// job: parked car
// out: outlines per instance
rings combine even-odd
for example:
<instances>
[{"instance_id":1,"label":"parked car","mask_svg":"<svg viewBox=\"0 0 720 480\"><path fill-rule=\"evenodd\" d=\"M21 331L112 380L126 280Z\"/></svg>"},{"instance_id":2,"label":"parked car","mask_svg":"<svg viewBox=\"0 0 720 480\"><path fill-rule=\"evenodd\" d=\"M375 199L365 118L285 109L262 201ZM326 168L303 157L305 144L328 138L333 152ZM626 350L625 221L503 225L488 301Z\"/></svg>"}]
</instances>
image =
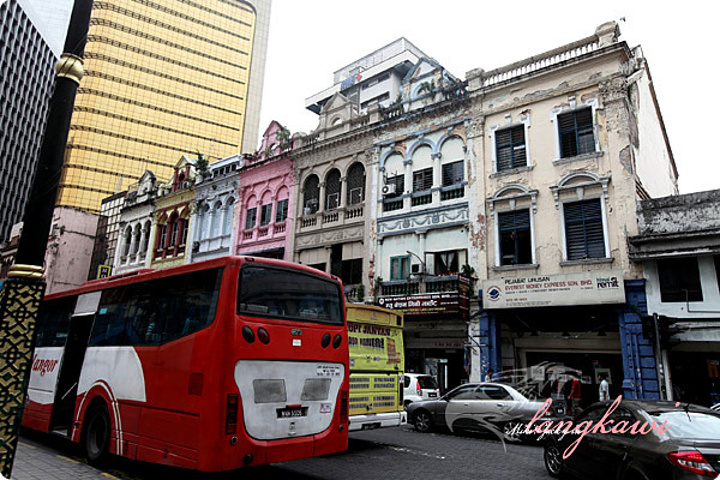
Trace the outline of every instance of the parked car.
<instances>
[{"instance_id":1,"label":"parked car","mask_svg":"<svg viewBox=\"0 0 720 480\"><path fill-rule=\"evenodd\" d=\"M428 374L408 373L404 373L404 403L407 408L410 403L429 399L436 399L441 395L436 381L433 376Z\"/></svg>"},{"instance_id":2,"label":"parked car","mask_svg":"<svg viewBox=\"0 0 720 480\"><path fill-rule=\"evenodd\" d=\"M463 384L436 400L427 400L413 403L408 406L408 418L418 432L426 432L435 427L447 427L452 431L463 430L492 432L502 439L519 440L524 438L520 432L524 429L524 425L534 417L543 406L543 402L531 401L510 386L496 383ZM554 412L551 407L543 418L554 416Z\"/></svg>"},{"instance_id":3,"label":"parked car","mask_svg":"<svg viewBox=\"0 0 720 480\"><path fill-rule=\"evenodd\" d=\"M552 434L544 447L544 460L547 471L555 478L569 474L585 479L682 480L709 478L719 478L720 468L720 413L701 406L671 402L623 400L609 416L607 426L650 425L662 426L666 422L667 432L661 432L657 427L646 433L622 428L606 433L589 433L577 444L575 450L566 458L562 457L578 439L579 434L569 434L562 437ZM592 405L573 420L575 425L588 420L597 424L608 412L612 402L603 402Z\"/></svg>"}]
</instances>

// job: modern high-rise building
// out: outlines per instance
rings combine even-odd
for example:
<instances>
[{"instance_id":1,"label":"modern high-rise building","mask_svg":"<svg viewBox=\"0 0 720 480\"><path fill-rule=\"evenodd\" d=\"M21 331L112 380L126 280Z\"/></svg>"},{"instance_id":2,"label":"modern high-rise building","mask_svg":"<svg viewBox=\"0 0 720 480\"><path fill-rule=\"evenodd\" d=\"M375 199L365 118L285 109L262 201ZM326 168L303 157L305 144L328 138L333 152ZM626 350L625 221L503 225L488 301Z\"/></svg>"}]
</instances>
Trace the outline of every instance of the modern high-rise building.
<instances>
[{"instance_id":1,"label":"modern high-rise building","mask_svg":"<svg viewBox=\"0 0 720 480\"><path fill-rule=\"evenodd\" d=\"M56 60L44 34L43 22L28 0L0 0L0 93L0 180L0 243L8 240L13 224L21 221L33 178L45 125L45 120L54 79L54 67Z\"/></svg>"},{"instance_id":2,"label":"modern high-rise building","mask_svg":"<svg viewBox=\"0 0 720 480\"><path fill-rule=\"evenodd\" d=\"M85 55L85 73L76 98L57 204L99 212L102 199L126 189L150 169L162 178L171 176L175 162L184 154L197 152L217 158L223 158L256 146L271 0L169 0L162 2L143 0L109 0L94 3Z\"/></svg>"}]
</instances>

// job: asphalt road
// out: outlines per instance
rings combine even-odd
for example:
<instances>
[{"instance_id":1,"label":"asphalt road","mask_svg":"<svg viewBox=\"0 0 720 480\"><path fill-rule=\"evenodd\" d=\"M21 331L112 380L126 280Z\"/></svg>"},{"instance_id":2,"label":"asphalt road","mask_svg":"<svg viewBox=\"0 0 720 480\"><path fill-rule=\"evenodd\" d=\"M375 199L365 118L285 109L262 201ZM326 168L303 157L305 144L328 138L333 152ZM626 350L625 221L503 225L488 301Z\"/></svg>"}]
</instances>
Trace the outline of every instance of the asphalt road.
<instances>
[{"instance_id":1,"label":"asphalt road","mask_svg":"<svg viewBox=\"0 0 720 480\"><path fill-rule=\"evenodd\" d=\"M549 479L542 462L542 448L538 445L503 444L494 438L478 435L455 435L448 432L418 433L410 427L394 428L351 433L349 450L338 454L248 469L240 475L237 471L214 475L201 475L191 472L118 459L105 471L100 471L86 464L73 445L33 434L25 434L21 439L13 470L12 480L42 480L97 479L144 480L162 478L185 479L242 480L267 480L271 478L363 480L391 479L395 480L432 478L473 479Z\"/></svg>"}]
</instances>

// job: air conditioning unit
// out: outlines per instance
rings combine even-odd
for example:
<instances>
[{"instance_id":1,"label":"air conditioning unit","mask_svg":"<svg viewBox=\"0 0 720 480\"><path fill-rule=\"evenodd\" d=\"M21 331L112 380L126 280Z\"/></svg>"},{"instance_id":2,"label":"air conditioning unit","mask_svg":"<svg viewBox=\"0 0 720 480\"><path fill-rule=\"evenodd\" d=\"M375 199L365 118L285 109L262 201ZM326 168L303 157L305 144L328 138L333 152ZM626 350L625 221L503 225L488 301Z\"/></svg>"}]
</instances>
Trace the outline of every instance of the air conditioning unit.
<instances>
[{"instance_id":1,"label":"air conditioning unit","mask_svg":"<svg viewBox=\"0 0 720 480\"><path fill-rule=\"evenodd\" d=\"M382 194L385 195L395 194L396 192L396 185L394 184L387 184L382 187Z\"/></svg>"},{"instance_id":2,"label":"air conditioning unit","mask_svg":"<svg viewBox=\"0 0 720 480\"><path fill-rule=\"evenodd\" d=\"M422 273L421 272L421 265L419 264L412 264L411 268L411 272L414 274Z\"/></svg>"}]
</instances>

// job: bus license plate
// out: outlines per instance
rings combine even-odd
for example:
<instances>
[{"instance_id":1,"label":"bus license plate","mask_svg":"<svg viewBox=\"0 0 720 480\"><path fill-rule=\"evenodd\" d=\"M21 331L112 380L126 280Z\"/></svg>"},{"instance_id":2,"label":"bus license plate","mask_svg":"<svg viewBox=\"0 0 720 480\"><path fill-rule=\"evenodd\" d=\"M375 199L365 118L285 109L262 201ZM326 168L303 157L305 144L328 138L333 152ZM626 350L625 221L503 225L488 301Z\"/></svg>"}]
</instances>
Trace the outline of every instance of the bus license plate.
<instances>
[{"instance_id":1,"label":"bus license plate","mask_svg":"<svg viewBox=\"0 0 720 480\"><path fill-rule=\"evenodd\" d=\"M277 409L277 418L292 418L303 417L307 416L307 412L308 408L306 407L288 407L282 408Z\"/></svg>"}]
</instances>

